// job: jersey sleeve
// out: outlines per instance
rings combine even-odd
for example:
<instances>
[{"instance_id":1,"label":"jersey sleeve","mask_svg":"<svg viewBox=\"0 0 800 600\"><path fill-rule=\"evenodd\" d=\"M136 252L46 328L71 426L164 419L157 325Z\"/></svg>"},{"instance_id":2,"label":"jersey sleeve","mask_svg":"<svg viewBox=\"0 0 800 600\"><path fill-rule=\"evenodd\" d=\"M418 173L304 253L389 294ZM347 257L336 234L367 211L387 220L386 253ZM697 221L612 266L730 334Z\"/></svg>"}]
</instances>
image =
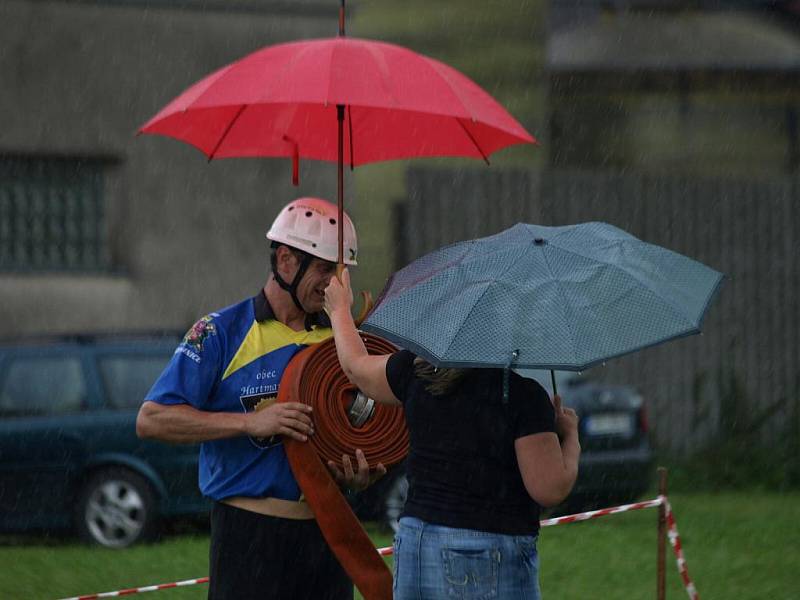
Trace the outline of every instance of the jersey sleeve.
<instances>
[{"instance_id":1,"label":"jersey sleeve","mask_svg":"<svg viewBox=\"0 0 800 600\"><path fill-rule=\"evenodd\" d=\"M215 387L221 376L223 359L220 332L213 316L206 316L193 325L175 351L169 362L144 399L166 405L187 404L199 409L205 409Z\"/></svg>"},{"instance_id":2,"label":"jersey sleeve","mask_svg":"<svg viewBox=\"0 0 800 600\"><path fill-rule=\"evenodd\" d=\"M414 376L413 362L415 358L414 354L406 350L401 350L391 355L386 364L386 376L390 387L395 396L403 403L405 402L407 388Z\"/></svg>"},{"instance_id":3,"label":"jersey sleeve","mask_svg":"<svg viewBox=\"0 0 800 600\"><path fill-rule=\"evenodd\" d=\"M546 390L536 381L512 374L511 387L511 398L516 416L515 439L534 434L546 432L556 432L555 423L555 413L553 405Z\"/></svg>"}]
</instances>

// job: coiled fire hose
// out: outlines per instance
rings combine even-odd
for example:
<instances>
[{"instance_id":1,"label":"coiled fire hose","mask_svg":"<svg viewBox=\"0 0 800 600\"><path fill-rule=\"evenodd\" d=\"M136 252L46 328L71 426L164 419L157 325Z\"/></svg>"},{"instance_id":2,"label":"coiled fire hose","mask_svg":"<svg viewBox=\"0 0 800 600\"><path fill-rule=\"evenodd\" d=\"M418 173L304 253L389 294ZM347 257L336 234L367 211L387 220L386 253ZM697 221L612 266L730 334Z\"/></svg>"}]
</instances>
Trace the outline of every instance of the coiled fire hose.
<instances>
[{"instance_id":1,"label":"coiled fire hose","mask_svg":"<svg viewBox=\"0 0 800 600\"><path fill-rule=\"evenodd\" d=\"M371 403L348 380L339 364L333 339L303 349L290 361L284 373L278 395L278 402L301 402L312 406L315 433L306 443L284 438L284 446L294 475L319 525L323 535L345 571L366 600L390 600L392 596L392 575L356 517L326 466L329 460L341 465L342 454L347 454L356 465L355 449L361 448L372 471L380 461L388 468L402 461L407 456L409 440L402 408ZM360 333L368 352L372 354L389 354L397 349L390 343L376 336ZM355 422L364 422L358 427L352 425L348 412Z\"/></svg>"}]
</instances>

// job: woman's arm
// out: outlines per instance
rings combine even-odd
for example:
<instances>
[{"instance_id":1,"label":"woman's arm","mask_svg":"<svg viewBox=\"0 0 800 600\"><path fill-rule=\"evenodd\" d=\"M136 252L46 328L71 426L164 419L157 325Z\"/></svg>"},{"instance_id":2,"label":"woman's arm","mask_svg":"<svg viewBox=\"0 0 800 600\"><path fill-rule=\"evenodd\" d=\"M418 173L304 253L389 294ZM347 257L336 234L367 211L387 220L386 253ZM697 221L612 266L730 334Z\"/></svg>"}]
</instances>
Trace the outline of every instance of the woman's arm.
<instances>
[{"instance_id":1,"label":"woman's arm","mask_svg":"<svg viewBox=\"0 0 800 600\"><path fill-rule=\"evenodd\" d=\"M379 402L393 404L401 404L390 388L386 375L386 365L390 355L369 355L356 329L351 313L351 307L353 299L348 270L344 269L340 280L336 277L332 277L325 291L325 309L331 319L338 358L343 370L351 382L369 397Z\"/></svg>"},{"instance_id":2,"label":"woman's arm","mask_svg":"<svg viewBox=\"0 0 800 600\"><path fill-rule=\"evenodd\" d=\"M577 427L578 419L573 409L562 408L560 397L556 395L554 399L557 435L551 432L539 433L518 438L515 442L515 448L519 469L526 489L531 497L541 506L555 506L564 500L573 488L578 472L578 463L581 449L579 444Z\"/></svg>"}]
</instances>

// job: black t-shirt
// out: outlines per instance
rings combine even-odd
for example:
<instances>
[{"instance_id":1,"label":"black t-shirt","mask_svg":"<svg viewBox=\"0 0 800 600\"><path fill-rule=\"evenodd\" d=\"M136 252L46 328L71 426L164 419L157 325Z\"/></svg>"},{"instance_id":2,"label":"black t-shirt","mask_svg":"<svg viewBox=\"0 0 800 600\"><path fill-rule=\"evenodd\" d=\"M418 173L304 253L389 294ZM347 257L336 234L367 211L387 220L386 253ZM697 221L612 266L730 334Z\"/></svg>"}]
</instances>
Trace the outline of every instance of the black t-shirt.
<instances>
[{"instance_id":1,"label":"black t-shirt","mask_svg":"<svg viewBox=\"0 0 800 600\"><path fill-rule=\"evenodd\" d=\"M410 436L410 451L407 463L409 491L403 514L434 524L514 535L532 534L538 531L540 507L527 493L517 464L514 443L517 438L538 433L555 431L554 410L546 391L536 382L510 371L508 403L503 404L503 369L473 369L446 395L434 396L425 389L425 382L414 375L414 355L407 351L399 351L389 358L386 369L387 379L395 396L403 403Z\"/></svg>"}]
</instances>

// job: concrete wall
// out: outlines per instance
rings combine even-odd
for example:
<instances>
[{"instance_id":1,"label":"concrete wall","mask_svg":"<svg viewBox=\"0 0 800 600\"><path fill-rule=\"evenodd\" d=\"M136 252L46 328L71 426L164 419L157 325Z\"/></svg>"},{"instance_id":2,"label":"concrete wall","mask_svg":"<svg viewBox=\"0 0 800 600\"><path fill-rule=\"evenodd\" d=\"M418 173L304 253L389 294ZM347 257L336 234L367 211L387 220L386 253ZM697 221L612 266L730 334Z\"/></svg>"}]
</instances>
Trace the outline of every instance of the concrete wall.
<instances>
[{"instance_id":1,"label":"concrete wall","mask_svg":"<svg viewBox=\"0 0 800 600\"><path fill-rule=\"evenodd\" d=\"M80 3L54 1L6 0L0 5L0 156L35 155L110 159L104 185L107 236L113 271L101 274L0 274L0 337L46 333L185 328L198 316L258 291L267 273L268 247L263 235L282 204L299 195L336 196L335 167L324 163L301 162L300 188L291 187L291 163L285 159L230 159L208 163L202 154L181 142L154 136L134 137L136 129L185 88L208 73L263 46L287 40L335 35L338 5L331 2L239 2L234 11L201 11L188 2L171 9L164 3Z\"/></svg>"}]
</instances>

